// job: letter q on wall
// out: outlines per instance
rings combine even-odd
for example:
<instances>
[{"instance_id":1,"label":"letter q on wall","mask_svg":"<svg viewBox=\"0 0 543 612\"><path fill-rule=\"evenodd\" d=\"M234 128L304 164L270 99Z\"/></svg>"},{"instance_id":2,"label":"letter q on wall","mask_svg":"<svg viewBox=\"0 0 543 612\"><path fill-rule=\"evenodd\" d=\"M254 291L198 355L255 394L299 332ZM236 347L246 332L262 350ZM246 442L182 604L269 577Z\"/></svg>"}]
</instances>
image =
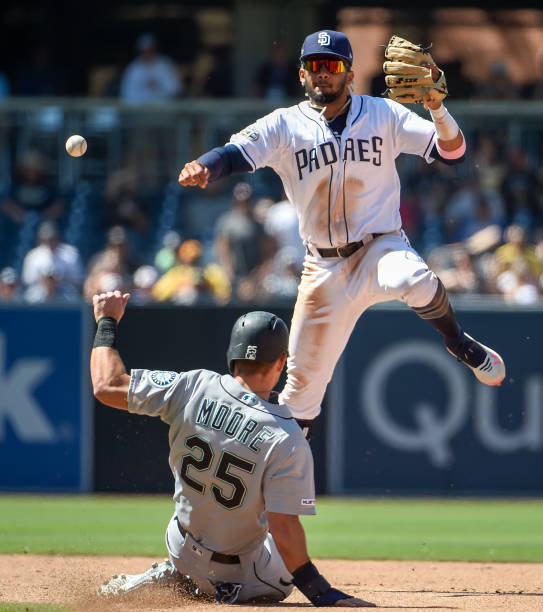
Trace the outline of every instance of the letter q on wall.
<instances>
[{"instance_id":1,"label":"letter q on wall","mask_svg":"<svg viewBox=\"0 0 543 612\"><path fill-rule=\"evenodd\" d=\"M468 390L465 373L452 362L450 357L441 347L429 342L411 340L397 343L382 352L371 362L362 379L359 392L361 414L377 437L393 448L409 452L426 451L431 464L438 468L445 468L453 458L450 442L463 425L467 416ZM445 383L448 391L444 399L444 412L428 402L417 402L416 397L412 399L416 429L408 428L395 421L387 405L386 391L394 382L394 373L399 367L418 362L435 371Z\"/></svg>"}]
</instances>

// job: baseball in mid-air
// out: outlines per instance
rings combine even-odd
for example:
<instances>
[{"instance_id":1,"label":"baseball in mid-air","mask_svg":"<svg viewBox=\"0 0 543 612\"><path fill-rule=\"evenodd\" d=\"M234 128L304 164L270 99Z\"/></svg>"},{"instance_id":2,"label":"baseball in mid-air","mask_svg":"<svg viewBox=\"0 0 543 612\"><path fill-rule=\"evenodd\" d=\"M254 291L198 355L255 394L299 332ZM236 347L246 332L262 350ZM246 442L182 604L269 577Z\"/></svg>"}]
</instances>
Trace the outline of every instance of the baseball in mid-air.
<instances>
[{"instance_id":1,"label":"baseball in mid-air","mask_svg":"<svg viewBox=\"0 0 543 612\"><path fill-rule=\"evenodd\" d=\"M83 136L77 135L71 135L67 140L65 146L66 150L70 156L75 157L79 157L85 154L87 147L87 142Z\"/></svg>"}]
</instances>

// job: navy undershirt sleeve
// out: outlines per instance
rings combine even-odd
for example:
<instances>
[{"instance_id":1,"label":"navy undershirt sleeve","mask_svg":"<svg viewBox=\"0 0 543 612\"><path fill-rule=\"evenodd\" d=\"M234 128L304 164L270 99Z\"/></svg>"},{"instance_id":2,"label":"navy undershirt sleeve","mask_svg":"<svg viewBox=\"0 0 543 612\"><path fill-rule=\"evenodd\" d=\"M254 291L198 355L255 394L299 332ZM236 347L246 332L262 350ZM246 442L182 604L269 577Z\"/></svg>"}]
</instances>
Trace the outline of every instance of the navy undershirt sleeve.
<instances>
[{"instance_id":1,"label":"navy undershirt sleeve","mask_svg":"<svg viewBox=\"0 0 543 612\"><path fill-rule=\"evenodd\" d=\"M251 165L247 162L237 147L231 144L228 144L223 147L217 147L199 157L197 160L209 169L210 173L209 181L214 181L224 177L229 176L234 173L248 172L252 169Z\"/></svg>"},{"instance_id":2,"label":"navy undershirt sleeve","mask_svg":"<svg viewBox=\"0 0 543 612\"><path fill-rule=\"evenodd\" d=\"M460 157L456 159L448 159L441 156L438 151L436 144L434 144L430 153L430 157L434 159L434 160L438 160L448 165L455 165L461 163L465 160L465 153Z\"/></svg>"}]
</instances>

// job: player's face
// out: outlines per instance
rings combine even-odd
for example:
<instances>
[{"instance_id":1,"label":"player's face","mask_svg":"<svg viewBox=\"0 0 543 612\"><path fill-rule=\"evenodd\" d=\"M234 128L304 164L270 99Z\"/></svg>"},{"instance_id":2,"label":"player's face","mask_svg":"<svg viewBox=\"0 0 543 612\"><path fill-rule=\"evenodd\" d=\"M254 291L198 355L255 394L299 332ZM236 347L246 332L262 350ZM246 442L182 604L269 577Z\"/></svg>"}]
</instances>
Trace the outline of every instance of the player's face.
<instances>
[{"instance_id":1,"label":"player's face","mask_svg":"<svg viewBox=\"0 0 543 612\"><path fill-rule=\"evenodd\" d=\"M345 93L354 76L346 63L338 62L336 58L329 58L319 56L311 59L315 60L328 59L332 60L329 64L316 61L305 62L301 69L299 74L301 83L304 87L309 98L317 104L322 105L329 104L342 97Z\"/></svg>"}]
</instances>

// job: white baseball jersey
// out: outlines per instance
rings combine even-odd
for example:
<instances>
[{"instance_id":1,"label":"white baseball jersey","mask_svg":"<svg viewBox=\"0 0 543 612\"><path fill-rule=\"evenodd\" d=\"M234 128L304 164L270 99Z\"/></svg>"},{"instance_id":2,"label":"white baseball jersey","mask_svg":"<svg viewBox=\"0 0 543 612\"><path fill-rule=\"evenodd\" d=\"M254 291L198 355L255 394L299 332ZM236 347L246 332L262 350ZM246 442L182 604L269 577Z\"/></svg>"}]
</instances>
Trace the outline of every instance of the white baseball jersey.
<instances>
[{"instance_id":1,"label":"white baseball jersey","mask_svg":"<svg viewBox=\"0 0 543 612\"><path fill-rule=\"evenodd\" d=\"M204 370L197 370L181 373L132 369L128 397L128 411L158 417L169 424L170 465L175 481L176 516L181 524L195 539L212 551L241 555L255 550L265 542L268 532L265 511L288 514L315 514L315 501L312 454L300 428L285 406L268 403L246 389L231 376Z\"/></svg>"},{"instance_id":2,"label":"white baseball jersey","mask_svg":"<svg viewBox=\"0 0 543 612\"><path fill-rule=\"evenodd\" d=\"M367 96L353 95L345 127L338 141L320 112L305 101L291 107L278 109L231 137L230 143L237 147L254 170L266 166L273 168L282 180L287 197L297 209L300 234L305 243L315 247L325 248L362 240L365 235L400 230L400 183L394 162L400 153L416 154L431 162L430 154L435 140L435 128L432 122L424 119L392 100Z\"/></svg>"}]
</instances>

